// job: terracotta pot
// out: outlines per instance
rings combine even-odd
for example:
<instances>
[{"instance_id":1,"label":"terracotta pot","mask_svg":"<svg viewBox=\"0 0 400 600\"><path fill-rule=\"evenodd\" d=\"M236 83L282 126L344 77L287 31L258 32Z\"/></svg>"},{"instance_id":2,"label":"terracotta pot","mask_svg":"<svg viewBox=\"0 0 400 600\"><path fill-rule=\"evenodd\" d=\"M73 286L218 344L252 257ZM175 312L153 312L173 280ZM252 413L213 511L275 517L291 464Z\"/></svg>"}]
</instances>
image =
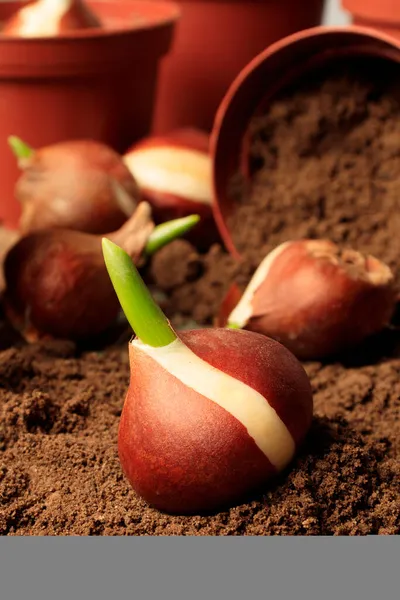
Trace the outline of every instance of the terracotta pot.
<instances>
[{"instance_id":1,"label":"terracotta pot","mask_svg":"<svg viewBox=\"0 0 400 600\"><path fill-rule=\"evenodd\" d=\"M356 25L371 27L384 33L400 39L400 0L342 0L342 4L343 8L352 14L353 22Z\"/></svg>"},{"instance_id":2,"label":"terracotta pot","mask_svg":"<svg viewBox=\"0 0 400 600\"><path fill-rule=\"evenodd\" d=\"M128 0L122 3L104 0L88 3L107 26L102 30L94 29L70 33L57 38L40 39L0 38L0 160L1 168L0 191L0 220L9 227L16 227L20 211L13 192L19 171L7 143L8 136L14 134L36 147L68 139L89 138L107 143L122 153L135 141L149 133L152 118L159 60L169 50L179 10L175 4L164 2L151 3ZM14 2L0 3L0 22L4 22L22 4Z\"/></svg>"},{"instance_id":3,"label":"terracotta pot","mask_svg":"<svg viewBox=\"0 0 400 600\"><path fill-rule=\"evenodd\" d=\"M231 82L245 65L268 45L283 37L302 29L318 25L321 21L324 0L177 0L181 10L181 15L172 52L162 63L153 130L157 133L165 133L176 128L192 126L207 130L211 129L216 110Z\"/></svg>"},{"instance_id":4,"label":"terracotta pot","mask_svg":"<svg viewBox=\"0 0 400 600\"><path fill-rule=\"evenodd\" d=\"M211 150L213 158L214 215L222 238L226 247L235 257L240 258L226 224L233 207L233 203L230 191L232 177L239 173L248 177L247 168L246 135L250 120L256 113L264 108L281 89L313 69L340 56L364 56L382 57L400 62L400 45L392 38L366 28L355 27L345 28L317 27L291 36L269 47L246 66L233 83L218 109L211 138Z\"/></svg>"}]
</instances>

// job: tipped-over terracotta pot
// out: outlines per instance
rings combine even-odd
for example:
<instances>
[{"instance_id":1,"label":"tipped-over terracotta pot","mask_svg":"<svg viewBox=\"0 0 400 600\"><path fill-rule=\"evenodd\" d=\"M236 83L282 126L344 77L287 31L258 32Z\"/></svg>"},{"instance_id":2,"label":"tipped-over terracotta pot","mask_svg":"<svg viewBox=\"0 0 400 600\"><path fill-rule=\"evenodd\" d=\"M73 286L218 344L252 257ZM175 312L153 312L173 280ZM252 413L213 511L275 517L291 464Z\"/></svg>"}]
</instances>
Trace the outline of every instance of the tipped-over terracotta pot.
<instances>
[{"instance_id":1,"label":"tipped-over terracotta pot","mask_svg":"<svg viewBox=\"0 0 400 600\"><path fill-rule=\"evenodd\" d=\"M169 50L179 10L174 3L125 0L121 2L104 0L88 2L93 12L98 15L105 27L101 29L83 29L52 38L21 38L0 36L0 159L1 168L0 191L0 219L7 227L16 227L21 211L13 193L19 173L16 162L7 143L8 136L16 134L35 148L70 139L91 139L104 142L123 152L135 141L149 133L151 126L159 60ZM4 23L24 2L0 2L0 22Z\"/></svg>"},{"instance_id":2,"label":"tipped-over terracotta pot","mask_svg":"<svg viewBox=\"0 0 400 600\"><path fill-rule=\"evenodd\" d=\"M343 8L351 13L353 22L356 25L371 27L385 33L400 39L400 0L342 0L342 4Z\"/></svg>"},{"instance_id":3,"label":"tipped-over terracotta pot","mask_svg":"<svg viewBox=\"0 0 400 600\"><path fill-rule=\"evenodd\" d=\"M321 22L324 0L177 0L181 11L181 15L172 52L163 63L160 72L160 82L155 112L154 128L156 133L165 133L173 129L190 126L210 131L219 104L234 78L247 63L267 46L283 37L300 30L317 25Z\"/></svg>"},{"instance_id":4,"label":"tipped-over terracotta pot","mask_svg":"<svg viewBox=\"0 0 400 600\"><path fill-rule=\"evenodd\" d=\"M316 68L336 58L347 56L362 56L383 57L400 63L400 44L394 39L367 28L355 27L345 28L317 27L288 37L269 47L246 66L233 83L218 109L211 138L211 149L213 160L214 215L222 238L227 249L238 259L239 255L227 226L227 220L233 208L233 199L231 193L232 178L239 173L247 177L247 168L246 135L250 121L257 112L268 105L279 91Z\"/></svg>"}]
</instances>

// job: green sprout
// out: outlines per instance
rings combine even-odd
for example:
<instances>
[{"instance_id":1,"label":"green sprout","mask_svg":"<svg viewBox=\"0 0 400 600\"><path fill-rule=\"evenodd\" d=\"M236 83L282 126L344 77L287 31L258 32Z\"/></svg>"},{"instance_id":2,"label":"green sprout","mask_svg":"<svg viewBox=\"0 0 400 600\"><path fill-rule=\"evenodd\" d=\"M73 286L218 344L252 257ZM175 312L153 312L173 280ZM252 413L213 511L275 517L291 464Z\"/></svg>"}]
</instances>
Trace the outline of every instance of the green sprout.
<instances>
[{"instance_id":1,"label":"green sprout","mask_svg":"<svg viewBox=\"0 0 400 600\"><path fill-rule=\"evenodd\" d=\"M153 255L160 249L175 239L182 236L195 226L200 220L199 215L191 215L189 216L169 221L160 225L156 226L149 237L145 250L145 254L149 256Z\"/></svg>"},{"instance_id":2,"label":"green sprout","mask_svg":"<svg viewBox=\"0 0 400 600\"><path fill-rule=\"evenodd\" d=\"M123 249L104 237L102 241L103 255L108 273L122 308L129 323L136 335L144 344L154 347L162 347L168 345L178 338L161 309L152 297L131 258Z\"/></svg>"},{"instance_id":3,"label":"green sprout","mask_svg":"<svg viewBox=\"0 0 400 600\"><path fill-rule=\"evenodd\" d=\"M18 160L29 158L34 154L34 150L26 143L16 136L9 136L8 141L9 145L15 156Z\"/></svg>"}]
</instances>

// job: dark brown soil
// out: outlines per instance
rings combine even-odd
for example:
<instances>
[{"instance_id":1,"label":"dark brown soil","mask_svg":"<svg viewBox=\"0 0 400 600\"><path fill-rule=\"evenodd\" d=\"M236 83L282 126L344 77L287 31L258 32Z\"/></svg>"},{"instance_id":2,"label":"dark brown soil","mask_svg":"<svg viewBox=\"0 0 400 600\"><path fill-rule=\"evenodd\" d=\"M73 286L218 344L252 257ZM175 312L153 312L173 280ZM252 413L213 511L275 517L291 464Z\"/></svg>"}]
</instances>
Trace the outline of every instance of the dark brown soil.
<instances>
[{"instance_id":1,"label":"dark brown soil","mask_svg":"<svg viewBox=\"0 0 400 600\"><path fill-rule=\"evenodd\" d=\"M213 516L170 517L148 507L132 492L120 469L116 446L118 422L129 377L127 349L125 344L99 352L81 352L73 343L55 342L30 346L15 343L4 324L1 330L0 367L0 533L4 535L262 535L284 534L335 535L400 534L400 337L396 329L386 331L357 350L329 364L306 363L313 387L316 417L305 447L288 471L259 496ZM231 223L238 246L242 249L246 238L250 247L242 264L237 264L217 245L206 255L200 255L186 242L177 242L158 254L152 265L152 277L165 295L164 306L180 326L196 319L200 324L210 323L229 284L235 279L245 285L260 258L273 246L293 237L325 236L379 256L399 272L400 129L400 98L397 87L385 81L399 81L398 73L389 77L380 64L375 70L370 62L365 76L360 65L334 72L275 101L266 115L253 124L253 165L255 188L243 196ZM370 80L375 71L381 82Z\"/></svg>"},{"instance_id":2,"label":"dark brown soil","mask_svg":"<svg viewBox=\"0 0 400 600\"><path fill-rule=\"evenodd\" d=\"M110 349L103 353L89 353L79 356L73 344L57 342L47 345L7 349L0 354L1 448L0 473L0 533L4 535L182 535L357 534L392 534L400 532L400 463L397 459L400 443L399 358L378 365L347 369L339 364L324 366L317 364L306 365L313 383L317 416L306 446L292 467L262 496L213 516L171 517L149 508L132 491L121 473L116 446L118 423L129 375L126 347Z\"/></svg>"}]
</instances>

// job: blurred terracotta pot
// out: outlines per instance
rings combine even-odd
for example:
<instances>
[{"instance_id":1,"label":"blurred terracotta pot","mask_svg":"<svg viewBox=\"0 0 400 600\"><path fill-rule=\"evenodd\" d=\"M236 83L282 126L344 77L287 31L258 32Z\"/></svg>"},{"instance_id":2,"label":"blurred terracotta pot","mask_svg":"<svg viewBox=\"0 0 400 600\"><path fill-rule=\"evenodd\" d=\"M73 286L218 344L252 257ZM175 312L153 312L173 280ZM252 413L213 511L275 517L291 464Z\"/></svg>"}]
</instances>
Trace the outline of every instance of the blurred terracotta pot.
<instances>
[{"instance_id":1,"label":"blurred terracotta pot","mask_svg":"<svg viewBox=\"0 0 400 600\"><path fill-rule=\"evenodd\" d=\"M321 22L324 0L177 0L181 10L181 16L171 54L163 63L160 72L160 82L155 113L154 126L155 133L164 133L177 128L191 126L210 131L217 108L232 81L247 63L270 44L283 37L300 30L317 25Z\"/></svg>"},{"instance_id":2,"label":"blurred terracotta pot","mask_svg":"<svg viewBox=\"0 0 400 600\"><path fill-rule=\"evenodd\" d=\"M234 205L231 189L232 178L239 173L248 179L247 140L246 135L250 121L256 113L266 107L281 89L323 64L343 56L362 56L381 57L400 62L400 44L394 39L369 29L359 27L343 28L317 27L288 37L269 47L246 66L233 83L218 109L211 138L211 149L213 160L214 217L226 247L235 257L239 257L227 225L227 220L232 212Z\"/></svg>"},{"instance_id":3,"label":"blurred terracotta pot","mask_svg":"<svg viewBox=\"0 0 400 600\"><path fill-rule=\"evenodd\" d=\"M16 227L20 213L19 205L14 198L14 186L19 174L16 162L7 144L8 135L16 134L34 147L40 147L68 139L88 138L107 143L121 153L135 141L149 133L152 119L158 69L160 58L169 50L179 10L174 3L102 0L89 2L90 7L102 20L105 29L89 29L72 32L56 38L24 38L0 37L0 158L1 168L0 191L0 221L10 227ZM0 2L0 22L4 22L24 3Z\"/></svg>"},{"instance_id":4,"label":"blurred terracotta pot","mask_svg":"<svg viewBox=\"0 0 400 600\"><path fill-rule=\"evenodd\" d=\"M356 25L371 27L384 33L400 39L400 0L342 0L342 4L343 8L352 14L353 23Z\"/></svg>"}]
</instances>

